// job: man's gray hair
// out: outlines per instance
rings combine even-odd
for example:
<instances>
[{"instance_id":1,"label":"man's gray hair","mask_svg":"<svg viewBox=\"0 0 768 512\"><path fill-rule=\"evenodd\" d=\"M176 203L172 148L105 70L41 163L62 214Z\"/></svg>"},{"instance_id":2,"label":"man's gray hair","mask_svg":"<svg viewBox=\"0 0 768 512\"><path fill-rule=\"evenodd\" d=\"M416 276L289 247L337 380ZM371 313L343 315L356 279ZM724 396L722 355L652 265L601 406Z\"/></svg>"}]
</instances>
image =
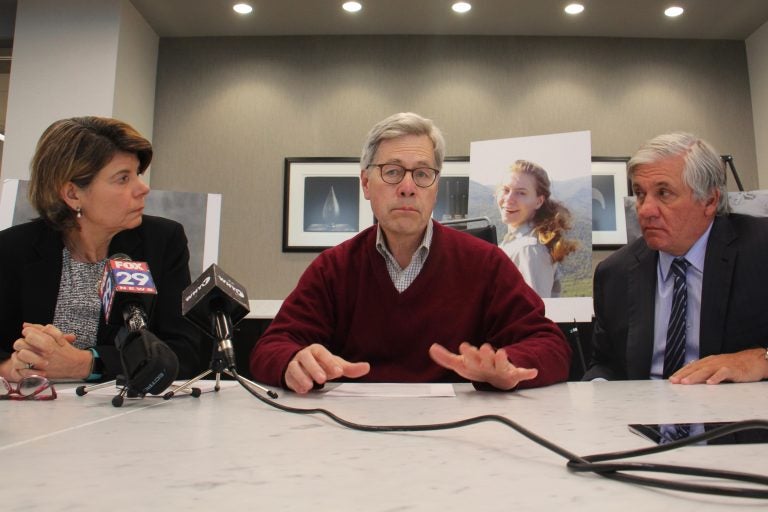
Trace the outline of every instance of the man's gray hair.
<instances>
[{"instance_id":1,"label":"man's gray hair","mask_svg":"<svg viewBox=\"0 0 768 512\"><path fill-rule=\"evenodd\" d=\"M715 189L721 191L717 208L717 215L728 214L728 194L726 184L726 174L725 165L717 151L707 142L690 133L676 132L658 136L646 142L627 163L628 177L632 179L637 166L652 164L667 158L679 156L683 158L684 164L682 176L683 182L692 189L694 196L697 200L703 201L709 198Z\"/></svg>"},{"instance_id":2,"label":"man's gray hair","mask_svg":"<svg viewBox=\"0 0 768 512\"><path fill-rule=\"evenodd\" d=\"M381 141L408 135L426 135L431 139L434 149L434 158L436 169L441 170L445 152L445 143L442 133L433 121L411 112L405 112L392 115L376 124L369 132L363 147L361 159L361 169L366 169L372 164Z\"/></svg>"}]
</instances>

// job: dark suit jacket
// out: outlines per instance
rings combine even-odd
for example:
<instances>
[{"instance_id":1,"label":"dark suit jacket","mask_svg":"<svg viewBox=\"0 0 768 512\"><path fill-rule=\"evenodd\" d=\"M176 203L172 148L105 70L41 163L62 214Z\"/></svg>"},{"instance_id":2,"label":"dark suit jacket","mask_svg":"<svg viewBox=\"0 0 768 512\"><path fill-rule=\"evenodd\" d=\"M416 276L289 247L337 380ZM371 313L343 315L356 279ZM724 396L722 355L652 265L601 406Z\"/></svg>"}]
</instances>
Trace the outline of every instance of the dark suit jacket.
<instances>
[{"instance_id":1,"label":"dark suit jacket","mask_svg":"<svg viewBox=\"0 0 768 512\"><path fill-rule=\"evenodd\" d=\"M52 229L41 219L0 231L0 361L10 357L13 344L21 335L22 322L45 324L52 323L61 279L63 243L61 233ZM200 370L200 332L181 316L181 291L191 283L188 266L189 256L186 237L182 226L174 221L157 217L144 216L142 224L137 228L118 233L110 243L109 254L125 253L135 260L147 262L158 292L149 315L149 328L157 337L166 342L177 355L180 363L179 378L192 376ZM114 340L119 327L106 325L101 314L97 336L97 350L105 365L107 379L123 372Z\"/></svg>"},{"instance_id":2,"label":"dark suit jacket","mask_svg":"<svg viewBox=\"0 0 768 512\"><path fill-rule=\"evenodd\" d=\"M751 348L768 346L768 219L733 214L716 217L709 237L705 256L700 325L700 358L721 353L732 353ZM641 237L615 253L597 266L594 279L594 297L595 320L593 335L593 353L590 367L582 379L588 380L600 377L611 380L648 379L653 351L654 315L658 252L650 249Z\"/></svg>"}]
</instances>

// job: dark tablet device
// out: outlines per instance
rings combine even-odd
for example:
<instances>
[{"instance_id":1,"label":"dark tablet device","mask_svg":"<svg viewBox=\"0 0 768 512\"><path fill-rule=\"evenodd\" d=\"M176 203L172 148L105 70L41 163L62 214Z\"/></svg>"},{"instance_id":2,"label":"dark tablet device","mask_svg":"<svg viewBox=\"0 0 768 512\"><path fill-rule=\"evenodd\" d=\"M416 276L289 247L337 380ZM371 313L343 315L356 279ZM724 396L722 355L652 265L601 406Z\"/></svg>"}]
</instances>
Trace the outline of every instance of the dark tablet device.
<instances>
[{"instance_id":1,"label":"dark tablet device","mask_svg":"<svg viewBox=\"0 0 768 512\"><path fill-rule=\"evenodd\" d=\"M721 426L732 424L734 422L706 422L703 423L644 424L633 424L627 425L630 431L657 444L662 444L710 431ZM768 443L768 429L752 428L724 435L719 438L697 443L703 445Z\"/></svg>"}]
</instances>

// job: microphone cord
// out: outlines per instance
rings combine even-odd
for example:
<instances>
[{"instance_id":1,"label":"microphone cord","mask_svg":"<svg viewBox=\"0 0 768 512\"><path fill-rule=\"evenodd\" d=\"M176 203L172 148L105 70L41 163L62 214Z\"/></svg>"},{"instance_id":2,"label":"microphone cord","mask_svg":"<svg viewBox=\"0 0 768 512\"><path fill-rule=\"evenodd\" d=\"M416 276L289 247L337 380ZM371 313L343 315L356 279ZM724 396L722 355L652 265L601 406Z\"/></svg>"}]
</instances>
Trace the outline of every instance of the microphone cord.
<instances>
[{"instance_id":1,"label":"microphone cord","mask_svg":"<svg viewBox=\"0 0 768 512\"><path fill-rule=\"evenodd\" d=\"M679 491L734 497L768 499L768 476L756 474L687 466L639 462L622 462L618 460L669 451L700 442L718 438L736 432L749 429L768 429L768 421L755 419L736 422L713 429L704 433L665 444L647 448L582 456L577 455L538 435L510 419L500 415L490 414L442 423L417 425L368 425L353 422L340 417L324 408L300 408L283 405L263 396L251 387L250 383L235 372L231 370L237 381L251 394L263 403L285 412L304 415L320 414L349 429L368 432L419 432L455 429L486 422L497 422L505 425L534 442L567 459L567 468L574 472L591 472L609 479L641 485ZM626 472L644 472L683 475L754 484L765 488L741 486L689 483L637 475Z\"/></svg>"}]
</instances>

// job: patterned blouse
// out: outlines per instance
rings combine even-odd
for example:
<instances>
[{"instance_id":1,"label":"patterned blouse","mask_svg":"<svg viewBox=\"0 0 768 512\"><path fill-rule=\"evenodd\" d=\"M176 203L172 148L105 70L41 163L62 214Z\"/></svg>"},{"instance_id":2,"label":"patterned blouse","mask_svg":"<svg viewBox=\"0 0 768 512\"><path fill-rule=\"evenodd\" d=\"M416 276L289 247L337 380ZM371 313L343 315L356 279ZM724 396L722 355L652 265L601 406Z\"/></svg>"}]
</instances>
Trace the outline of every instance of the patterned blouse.
<instances>
[{"instance_id":1,"label":"patterned blouse","mask_svg":"<svg viewBox=\"0 0 768 512\"><path fill-rule=\"evenodd\" d=\"M61 280L54 315L53 324L64 333L73 333L77 336L74 345L77 349L85 349L96 345L99 317L101 310L101 303L98 292L99 284L107 258L95 263L80 262L73 259L69 250L65 247L63 251Z\"/></svg>"}]
</instances>

